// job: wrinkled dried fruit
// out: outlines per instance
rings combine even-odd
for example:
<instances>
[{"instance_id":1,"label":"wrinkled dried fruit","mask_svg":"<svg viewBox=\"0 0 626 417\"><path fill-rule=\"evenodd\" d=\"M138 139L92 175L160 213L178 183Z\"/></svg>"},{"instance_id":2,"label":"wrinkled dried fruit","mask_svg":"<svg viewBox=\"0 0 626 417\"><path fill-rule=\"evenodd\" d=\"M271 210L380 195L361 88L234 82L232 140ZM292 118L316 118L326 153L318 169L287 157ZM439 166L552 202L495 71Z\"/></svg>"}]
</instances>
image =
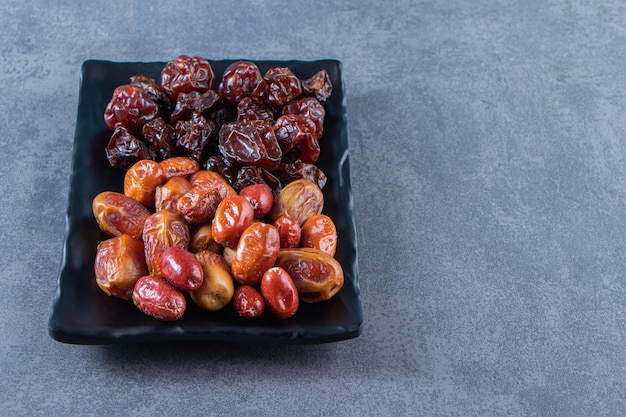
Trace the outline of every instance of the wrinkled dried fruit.
<instances>
[{"instance_id":1,"label":"wrinkled dried fruit","mask_svg":"<svg viewBox=\"0 0 626 417\"><path fill-rule=\"evenodd\" d=\"M275 172L277 176L283 184L287 184L298 179L307 179L317 184L320 189L323 189L327 181L327 178L323 171L315 165L296 160L294 163L281 163Z\"/></svg>"},{"instance_id":2,"label":"wrinkled dried fruit","mask_svg":"<svg viewBox=\"0 0 626 417\"><path fill-rule=\"evenodd\" d=\"M309 303L325 301L333 297L342 287L344 283L344 275L342 267L337 260L328 254L317 249L309 248L297 248L293 249L280 249L275 265L281 267L287 271L291 277L298 291L301 301Z\"/></svg>"},{"instance_id":3,"label":"wrinkled dried fruit","mask_svg":"<svg viewBox=\"0 0 626 417\"><path fill-rule=\"evenodd\" d=\"M185 55L181 55L175 59L166 63L161 73L161 83L164 89L172 101L175 101L180 93L188 93L192 91L196 91L202 93L214 88L215 81L213 71L209 62L205 59L201 57L192 57Z\"/></svg>"},{"instance_id":4,"label":"wrinkled dried fruit","mask_svg":"<svg viewBox=\"0 0 626 417\"><path fill-rule=\"evenodd\" d=\"M255 222L245 229L237 245L237 250L231 266L231 271L234 279L243 284L256 285L260 284L262 276L266 270L273 266L280 248L280 239L277 228L269 224L261 222Z\"/></svg>"},{"instance_id":5,"label":"wrinkled dried fruit","mask_svg":"<svg viewBox=\"0 0 626 417\"><path fill-rule=\"evenodd\" d=\"M100 289L109 295L128 300L132 299L131 298L134 286L138 279L147 274L147 270L144 255L144 247L142 242L127 235L123 235L112 238L100 242L97 248L94 268L95 272L96 282Z\"/></svg>"},{"instance_id":6,"label":"wrinkled dried fruit","mask_svg":"<svg viewBox=\"0 0 626 417\"><path fill-rule=\"evenodd\" d=\"M165 171L167 179L177 176L187 177L199 171L200 167L199 163L194 159L189 157L183 156L179 156L175 157L172 157L160 162Z\"/></svg>"},{"instance_id":7,"label":"wrinkled dried fruit","mask_svg":"<svg viewBox=\"0 0 626 417\"><path fill-rule=\"evenodd\" d=\"M242 233L252 222L254 218L254 209L247 199L238 195L225 198L218 205L212 224L212 234L216 242L224 246L232 247L236 246Z\"/></svg>"},{"instance_id":8,"label":"wrinkled dried fruit","mask_svg":"<svg viewBox=\"0 0 626 417\"><path fill-rule=\"evenodd\" d=\"M151 153L155 155L155 159L160 160L164 160L175 155L175 149L176 139L174 127L167 123L160 116L145 124L142 129L142 134L145 141L147 143Z\"/></svg>"},{"instance_id":9,"label":"wrinkled dried fruit","mask_svg":"<svg viewBox=\"0 0 626 417\"><path fill-rule=\"evenodd\" d=\"M301 82L288 67L276 67L268 70L259 84L253 93L252 98L277 106L282 106L287 102L301 95L302 91Z\"/></svg>"},{"instance_id":10,"label":"wrinkled dried fruit","mask_svg":"<svg viewBox=\"0 0 626 417\"><path fill-rule=\"evenodd\" d=\"M180 197L177 203L177 210L188 223L192 225L200 224L208 221L213 218L219 204L222 199L217 185L209 187L195 186L190 189L187 193Z\"/></svg>"},{"instance_id":11,"label":"wrinkled dried fruit","mask_svg":"<svg viewBox=\"0 0 626 417\"><path fill-rule=\"evenodd\" d=\"M250 95L261 81L262 77L261 73L255 63L248 61L238 61L228 65L223 74L221 83L219 87L219 95L233 104Z\"/></svg>"},{"instance_id":12,"label":"wrinkled dried fruit","mask_svg":"<svg viewBox=\"0 0 626 417\"><path fill-rule=\"evenodd\" d=\"M136 163L126 171L124 181L124 194L136 200L146 207L151 209L155 204L155 198L156 188L162 184L166 178L165 172L163 168L158 162L151 160L141 160Z\"/></svg>"},{"instance_id":13,"label":"wrinkled dried fruit","mask_svg":"<svg viewBox=\"0 0 626 417\"><path fill-rule=\"evenodd\" d=\"M179 120L176 124L176 130L177 138L176 145L185 155L201 163L207 156L210 143L215 137L217 130L215 123L213 121L205 119L201 114L195 114L188 120Z\"/></svg>"},{"instance_id":14,"label":"wrinkled dried fruit","mask_svg":"<svg viewBox=\"0 0 626 417\"><path fill-rule=\"evenodd\" d=\"M318 249L329 254L329 255L334 256L337 248L337 229L332 219L326 215L320 214L312 216L302 225L301 236L301 246L305 247Z\"/></svg>"},{"instance_id":15,"label":"wrinkled dried fruit","mask_svg":"<svg viewBox=\"0 0 626 417\"><path fill-rule=\"evenodd\" d=\"M184 177L176 176L167 180L163 185L156 188L155 195L155 205L156 211L165 210L177 211L177 201L192 188L192 184Z\"/></svg>"},{"instance_id":16,"label":"wrinkled dried fruit","mask_svg":"<svg viewBox=\"0 0 626 417\"><path fill-rule=\"evenodd\" d=\"M158 277L162 276L160 263L162 255L165 249L169 247L178 246L187 250L190 240L190 235L189 226L178 214L168 210L161 210L149 216L145 221L143 233L144 249L146 261L148 268L149 274Z\"/></svg>"},{"instance_id":17,"label":"wrinkled dried fruit","mask_svg":"<svg viewBox=\"0 0 626 417\"><path fill-rule=\"evenodd\" d=\"M315 126L313 133L314 137L319 140L323 134L323 126L325 114L325 109L315 97L304 97L299 99L290 101L283 106L283 115L291 114L300 115L313 121Z\"/></svg>"},{"instance_id":18,"label":"wrinkled dried fruit","mask_svg":"<svg viewBox=\"0 0 626 417\"><path fill-rule=\"evenodd\" d=\"M319 71L311 77L303 81L302 80L302 85L303 93L307 95L311 95L321 102L325 102L327 98L331 95L332 89L332 85L327 71L324 69Z\"/></svg>"},{"instance_id":19,"label":"wrinkled dried fruit","mask_svg":"<svg viewBox=\"0 0 626 417\"><path fill-rule=\"evenodd\" d=\"M125 128L121 125L117 124L105 150L110 165L119 169L126 170L139 160L148 159L153 159L153 155L144 142L138 139Z\"/></svg>"},{"instance_id":20,"label":"wrinkled dried fruit","mask_svg":"<svg viewBox=\"0 0 626 417\"><path fill-rule=\"evenodd\" d=\"M174 321L179 319L183 316L186 309L186 301L184 295L177 289L162 278L147 275L140 278L136 283L132 295L132 299L136 307L142 312L159 320L168 321Z\"/></svg>"},{"instance_id":21,"label":"wrinkled dried fruit","mask_svg":"<svg viewBox=\"0 0 626 417\"><path fill-rule=\"evenodd\" d=\"M219 149L222 155L232 162L244 165L249 165L263 167L271 169L276 167L280 162L282 154L271 125L258 121L239 120L222 126L219 132Z\"/></svg>"},{"instance_id":22,"label":"wrinkled dried fruit","mask_svg":"<svg viewBox=\"0 0 626 417\"><path fill-rule=\"evenodd\" d=\"M282 216L288 216L294 218L300 226L310 217L315 214L320 214L323 208L324 200L322 191L317 185L310 181L305 179L300 179L287 184L281 191L276 199L272 210L269 216L272 222Z\"/></svg>"},{"instance_id":23,"label":"wrinkled dried fruit","mask_svg":"<svg viewBox=\"0 0 626 417\"><path fill-rule=\"evenodd\" d=\"M234 292L234 283L228 266L222 256L210 251L201 251L195 255L202 267L204 275L204 280L202 285L197 289L189 293L192 300L203 309L210 311L217 311L223 309L231 302Z\"/></svg>"},{"instance_id":24,"label":"wrinkled dried fruit","mask_svg":"<svg viewBox=\"0 0 626 417\"><path fill-rule=\"evenodd\" d=\"M141 87L128 84L119 86L114 91L112 97L107 106L104 113L104 120L107 126L110 130L114 130L117 124L120 124L129 130L134 135L140 134L143 126L147 122L159 116L159 107Z\"/></svg>"},{"instance_id":25,"label":"wrinkled dried fruit","mask_svg":"<svg viewBox=\"0 0 626 417\"><path fill-rule=\"evenodd\" d=\"M126 234L136 239L141 238L145 221L151 214L149 210L137 201L132 198L120 193L110 191L106 191L97 195L92 202L92 208L94 216L101 230L112 236L118 236Z\"/></svg>"},{"instance_id":26,"label":"wrinkled dried fruit","mask_svg":"<svg viewBox=\"0 0 626 417\"><path fill-rule=\"evenodd\" d=\"M213 171L201 170L189 177L190 182L194 187L211 188L216 187L220 194L221 199L237 194L237 193L221 174Z\"/></svg>"}]
</instances>

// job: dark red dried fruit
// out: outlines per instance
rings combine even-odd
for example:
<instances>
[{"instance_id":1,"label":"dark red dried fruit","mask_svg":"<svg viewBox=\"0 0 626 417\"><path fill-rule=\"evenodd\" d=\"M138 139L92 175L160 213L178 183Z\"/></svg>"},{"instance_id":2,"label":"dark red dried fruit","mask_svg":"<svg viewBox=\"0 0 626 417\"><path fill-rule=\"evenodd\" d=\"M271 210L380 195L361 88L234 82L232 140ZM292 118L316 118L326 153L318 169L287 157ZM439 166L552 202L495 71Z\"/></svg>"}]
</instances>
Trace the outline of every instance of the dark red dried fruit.
<instances>
[{"instance_id":1,"label":"dark red dried fruit","mask_svg":"<svg viewBox=\"0 0 626 417\"><path fill-rule=\"evenodd\" d=\"M307 163L315 163L319 157L320 149L319 144L314 134L316 127L313 121L301 115L291 114L281 116L277 119L274 125L274 131L279 144L283 151L283 154L292 160L299 159Z\"/></svg>"},{"instance_id":2,"label":"dark red dried fruit","mask_svg":"<svg viewBox=\"0 0 626 417\"><path fill-rule=\"evenodd\" d=\"M197 91L201 93L214 88L215 80L213 71L211 65L206 59L199 57L191 57L186 55L182 55L177 58L167 63L163 69L161 75L161 83L171 100L175 101L180 93L188 93L192 91Z\"/></svg>"},{"instance_id":3,"label":"dark red dried fruit","mask_svg":"<svg viewBox=\"0 0 626 417\"><path fill-rule=\"evenodd\" d=\"M159 108L156 102L152 100L146 92L140 87L128 84L119 86L114 91L112 97L107 106L104 113L104 121L109 129L114 130L117 124L120 124L129 130L134 135L140 134L142 128L145 123L159 116Z\"/></svg>"},{"instance_id":4,"label":"dark red dried fruit","mask_svg":"<svg viewBox=\"0 0 626 417\"><path fill-rule=\"evenodd\" d=\"M262 122L253 122L244 120L240 120L221 127L219 134L219 147L221 154L231 161L244 165L249 165L263 167L271 169L277 166L281 159L282 153L275 136L272 127Z\"/></svg>"},{"instance_id":5,"label":"dark red dried fruit","mask_svg":"<svg viewBox=\"0 0 626 417\"><path fill-rule=\"evenodd\" d=\"M290 101L283 106L283 115L292 114L301 115L313 121L315 125L315 129L313 132L314 137L319 140L323 134L323 128L325 113L325 109L317 99L313 97L304 97L299 99Z\"/></svg>"},{"instance_id":6,"label":"dark red dried fruit","mask_svg":"<svg viewBox=\"0 0 626 417\"><path fill-rule=\"evenodd\" d=\"M244 97L249 96L255 89L262 80L262 75L255 63L248 61L239 61L231 64L227 67L222 77L222 81L219 87L219 95L231 103L236 103Z\"/></svg>"},{"instance_id":7,"label":"dark red dried fruit","mask_svg":"<svg viewBox=\"0 0 626 417\"><path fill-rule=\"evenodd\" d=\"M185 155L194 159L201 163L205 158L207 149L211 140L215 137L216 131L216 126L214 122L206 119L201 114L194 114L190 120L181 120L177 122L176 127L177 139L176 146L182 150Z\"/></svg>"},{"instance_id":8,"label":"dark red dried fruit","mask_svg":"<svg viewBox=\"0 0 626 417\"><path fill-rule=\"evenodd\" d=\"M168 115L171 111L172 104L163 87L152 78L142 75L135 75L130 77L130 84L140 87L147 93L149 97L159 105L161 115Z\"/></svg>"},{"instance_id":9,"label":"dark red dried fruit","mask_svg":"<svg viewBox=\"0 0 626 417\"><path fill-rule=\"evenodd\" d=\"M287 102L301 95L302 89L300 81L290 69L285 67L276 67L268 70L259 84L253 93L252 98L265 101L270 104L278 106L282 106Z\"/></svg>"},{"instance_id":10,"label":"dark red dried fruit","mask_svg":"<svg viewBox=\"0 0 626 417\"><path fill-rule=\"evenodd\" d=\"M323 171L315 165L306 163L299 160L292 163L281 163L275 172L275 173L283 184L287 184L298 179L307 179L317 184L319 188L323 188L327 181L327 177Z\"/></svg>"},{"instance_id":11,"label":"dark red dried fruit","mask_svg":"<svg viewBox=\"0 0 626 417\"><path fill-rule=\"evenodd\" d=\"M194 91L187 93L180 93L178 96L175 107L171 115L171 120L173 124L180 120L187 120L191 118L194 113L206 116L212 108L218 101L219 97L216 92L212 90L201 93Z\"/></svg>"},{"instance_id":12,"label":"dark red dried fruit","mask_svg":"<svg viewBox=\"0 0 626 417\"><path fill-rule=\"evenodd\" d=\"M245 97L238 103L237 110L238 119L243 120L260 120L273 123L275 119L275 112L274 107L266 103L253 100L249 97Z\"/></svg>"},{"instance_id":13,"label":"dark red dried fruit","mask_svg":"<svg viewBox=\"0 0 626 417\"><path fill-rule=\"evenodd\" d=\"M236 182L238 172L241 166L238 164L231 162L222 155L211 155L207 160L205 164L205 169L207 170L216 172L226 179L229 184L232 185Z\"/></svg>"},{"instance_id":14,"label":"dark red dried fruit","mask_svg":"<svg viewBox=\"0 0 626 417\"><path fill-rule=\"evenodd\" d=\"M239 169L237 173L236 179L233 184L233 188L238 191L240 191L247 186L254 184L267 184L276 196L281 191L281 183L279 179L269 171L261 167L247 166Z\"/></svg>"},{"instance_id":15,"label":"dark red dried fruit","mask_svg":"<svg viewBox=\"0 0 626 417\"><path fill-rule=\"evenodd\" d=\"M117 125L106 148L106 154L110 165L125 170L129 169L135 163L143 159L153 159L153 156L145 144L130 133L126 128L121 125Z\"/></svg>"},{"instance_id":16,"label":"dark red dried fruit","mask_svg":"<svg viewBox=\"0 0 626 417\"><path fill-rule=\"evenodd\" d=\"M174 156L176 139L174 128L169 124L165 123L165 121L160 117L146 123L143 127L142 132L144 139L148 144L148 146L155 155L157 160L163 160Z\"/></svg>"},{"instance_id":17,"label":"dark red dried fruit","mask_svg":"<svg viewBox=\"0 0 626 417\"><path fill-rule=\"evenodd\" d=\"M325 102L327 98L331 95L332 89L332 85L330 81L329 76L326 70L321 70L315 74L307 80L302 81L302 85L303 93L307 95L313 96L321 102Z\"/></svg>"}]
</instances>

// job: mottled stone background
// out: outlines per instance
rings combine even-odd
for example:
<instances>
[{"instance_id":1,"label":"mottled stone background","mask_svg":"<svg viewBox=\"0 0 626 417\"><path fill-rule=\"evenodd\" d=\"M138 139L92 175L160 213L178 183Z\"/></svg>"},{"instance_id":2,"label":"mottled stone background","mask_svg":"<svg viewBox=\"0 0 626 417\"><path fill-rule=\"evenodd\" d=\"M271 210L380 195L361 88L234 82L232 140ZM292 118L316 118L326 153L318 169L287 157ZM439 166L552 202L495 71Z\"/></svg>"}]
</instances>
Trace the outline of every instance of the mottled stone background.
<instances>
[{"instance_id":1,"label":"mottled stone background","mask_svg":"<svg viewBox=\"0 0 626 417\"><path fill-rule=\"evenodd\" d=\"M580 0L518 1L235 1L65 1L3 0L0 4L0 199L0 254L0 416L228 415L239 416L617 416L626 414L626 8L624 2ZM313 346L187 345L77 346L59 343L48 337L47 326L61 260L80 70L83 60L164 61L183 53L213 58L286 59L338 58L344 64L364 322L362 336L346 342Z\"/></svg>"}]
</instances>

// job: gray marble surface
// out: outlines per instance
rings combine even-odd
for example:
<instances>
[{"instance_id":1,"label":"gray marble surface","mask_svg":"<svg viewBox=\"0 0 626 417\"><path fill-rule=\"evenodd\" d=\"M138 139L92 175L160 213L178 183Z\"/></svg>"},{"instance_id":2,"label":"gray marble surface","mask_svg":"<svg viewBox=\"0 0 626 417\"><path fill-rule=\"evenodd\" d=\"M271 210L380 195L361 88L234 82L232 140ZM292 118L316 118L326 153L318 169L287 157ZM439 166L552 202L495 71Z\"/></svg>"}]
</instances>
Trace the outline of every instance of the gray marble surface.
<instances>
[{"instance_id":1,"label":"gray marble surface","mask_svg":"<svg viewBox=\"0 0 626 417\"><path fill-rule=\"evenodd\" d=\"M277 2L65 1L5 0L0 3L0 181L2 205L0 213L0 416L230 415L239 416L618 416L626 413L626 7L619 1L359 1ZM197 344L78 346L59 343L48 337L47 326L61 260L81 62L90 58L120 61L165 61L184 53L214 58L285 59L336 58L344 64L364 322L361 337L345 342L308 346Z\"/></svg>"}]
</instances>

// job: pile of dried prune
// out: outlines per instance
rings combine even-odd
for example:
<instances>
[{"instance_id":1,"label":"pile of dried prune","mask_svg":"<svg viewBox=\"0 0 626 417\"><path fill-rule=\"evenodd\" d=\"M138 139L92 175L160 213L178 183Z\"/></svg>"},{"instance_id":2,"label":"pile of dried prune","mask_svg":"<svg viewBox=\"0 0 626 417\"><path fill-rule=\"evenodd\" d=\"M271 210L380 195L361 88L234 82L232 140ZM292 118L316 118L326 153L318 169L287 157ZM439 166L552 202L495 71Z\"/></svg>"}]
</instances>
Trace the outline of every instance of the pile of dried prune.
<instances>
[{"instance_id":1,"label":"pile of dried prune","mask_svg":"<svg viewBox=\"0 0 626 417\"><path fill-rule=\"evenodd\" d=\"M323 189L327 177L315 164L320 154L319 142L323 134L325 103L333 89L326 70L322 70L302 81L287 67L274 67L262 74L254 62L238 61L229 65L218 80L209 62L205 58L182 55L164 65L160 82L141 74L131 77L129 83L116 88L103 116L112 134L105 151L112 166L127 170L138 161L145 159L159 161L178 156L193 158L204 169L220 173L237 192L250 184L267 184L276 195L286 183L299 179L308 179Z\"/></svg>"}]
</instances>

